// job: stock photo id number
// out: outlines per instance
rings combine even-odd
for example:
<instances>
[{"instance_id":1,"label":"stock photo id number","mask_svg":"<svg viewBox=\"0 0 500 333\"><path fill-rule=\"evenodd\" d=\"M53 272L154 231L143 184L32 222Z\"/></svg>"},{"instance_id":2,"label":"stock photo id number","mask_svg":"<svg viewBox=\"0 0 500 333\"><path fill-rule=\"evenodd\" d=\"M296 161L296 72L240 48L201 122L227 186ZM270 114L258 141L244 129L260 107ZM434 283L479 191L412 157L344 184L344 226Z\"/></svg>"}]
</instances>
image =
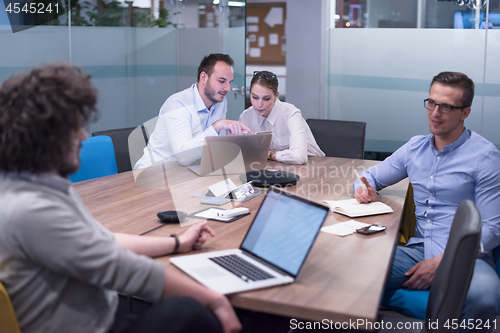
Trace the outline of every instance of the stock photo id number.
<instances>
[{"instance_id":1,"label":"stock photo id number","mask_svg":"<svg viewBox=\"0 0 500 333\"><path fill-rule=\"evenodd\" d=\"M5 9L11 28L14 33L18 32L40 25L50 24L55 25L61 25L60 16L67 13L67 9L60 0L38 0L30 1L8 0L4 0Z\"/></svg>"},{"instance_id":2,"label":"stock photo id number","mask_svg":"<svg viewBox=\"0 0 500 333\"><path fill-rule=\"evenodd\" d=\"M17 14L23 12L27 14L29 13L34 14L43 14L55 12L56 14L59 13L60 8L58 3L53 3L55 4L50 3L46 4L41 2L36 3L35 1L30 3L9 3L6 9L6 13L13 14L11 13Z\"/></svg>"}]
</instances>

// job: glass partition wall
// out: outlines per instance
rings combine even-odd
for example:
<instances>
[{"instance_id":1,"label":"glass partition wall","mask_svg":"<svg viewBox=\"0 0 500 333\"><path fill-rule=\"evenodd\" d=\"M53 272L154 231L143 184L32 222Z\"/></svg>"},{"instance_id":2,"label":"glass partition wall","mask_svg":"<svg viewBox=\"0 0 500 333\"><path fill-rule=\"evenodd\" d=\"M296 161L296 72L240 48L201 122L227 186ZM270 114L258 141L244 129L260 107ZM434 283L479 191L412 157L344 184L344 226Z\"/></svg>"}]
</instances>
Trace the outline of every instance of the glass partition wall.
<instances>
[{"instance_id":1,"label":"glass partition wall","mask_svg":"<svg viewBox=\"0 0 500 333\"><path fill-rule=\"evenodd\" d=\"M99 92L98 108L101 114L99 121L90 125L90 132L101 130L137 126L157 116L162 103L172 94L183 89L196 82L197 68L203 56L214 52L230 54L235 61L235 75L233 87L238 88L244 84L245 52L244 48L245 34L245 1L209 0L139 0L127 1L103 0L73 1L62 2L64 14L41 25L30 26L30 17L21 13L15 16L17 31L13 32L9 18L5 15L4 4L0 1L0 34L1 55L0 60L0 83L14 73L25 71L39 65L61 61L80 66L92 76L92 80ZM244 108L244 96L236 91L228 96L228 118L234 119ZM67 15L70 6L72 15Z\"/></svg>"},{"instance_id":2,"label":"glass partition wall","mask_svg":"<svg viewBox=\"0 0 500 333\"><path fill-rule=\"evenodd\" d=\"M330 0L329 5L329 14L327 118L343 120L364 121L367 125L365 151L393 152L414 135L429 133L426 112L422 102L428 95L429 84L433 76L442 71L458 71L467 74L475 83L476 89L472 111L465 123L466 127L477 132L500 147L500 132L495 128L500 122L500 65L497 61L500 47L500 0L405 0Z\"/></svg>"}]
</instances>

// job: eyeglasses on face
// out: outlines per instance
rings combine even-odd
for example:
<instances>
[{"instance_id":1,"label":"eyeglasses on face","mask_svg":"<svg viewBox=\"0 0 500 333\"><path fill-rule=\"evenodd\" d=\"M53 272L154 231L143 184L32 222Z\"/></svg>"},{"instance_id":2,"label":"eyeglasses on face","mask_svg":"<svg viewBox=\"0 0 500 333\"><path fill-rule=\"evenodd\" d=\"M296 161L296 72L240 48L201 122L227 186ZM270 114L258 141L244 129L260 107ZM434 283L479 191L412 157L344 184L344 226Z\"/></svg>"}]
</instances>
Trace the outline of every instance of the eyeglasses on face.
<instances>
[{"instance_id":1,"label":"eyeglasses on face","mask_svg":"<svg viewBox=\"0 0 500 333\"><path fill-rule=\"evenodd\" d=\"M444 114L449 114L454 109L463 109L467 107L463 106L454 106L449 104L443 103L436 103L434 100L430 99L425 99L424 101L424 105L427 110L432 111L434 110L436 106L439 106L439 111Z\"/></svg>"},{"instance_id":2,"label":"eyeglasses on face","mask_svg":"<svg viewBox=\"0 0 500 333\"><path fill-rule=\"evenodd\" d=\"M271 82L277 80L277 78L275 74L271 72L267 71L254 71L253 77L259 79L262 77Z\"/></svg>"}]
</instances>

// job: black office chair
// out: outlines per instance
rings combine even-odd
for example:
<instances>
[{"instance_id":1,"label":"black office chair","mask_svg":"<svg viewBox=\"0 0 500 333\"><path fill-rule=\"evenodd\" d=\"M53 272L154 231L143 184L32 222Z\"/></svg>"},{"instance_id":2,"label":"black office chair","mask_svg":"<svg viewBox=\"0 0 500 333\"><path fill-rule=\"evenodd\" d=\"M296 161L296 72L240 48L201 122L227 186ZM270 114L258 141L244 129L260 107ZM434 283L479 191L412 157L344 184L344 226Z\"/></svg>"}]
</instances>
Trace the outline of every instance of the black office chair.
<instances>
[{"instance_id":1,"label":"black office chair","mask_svg":"<svg viewBox=\"0 0 500 333\"><path fill-rule=\"evenodd\" d=\"M481 215L472 201L466 200L459 205L454 218L445 252L432 283L427 306L425 322L416 319L387 316L381 316L377 321L391 322L394 328L399 323L410 322L414 323L419 322L423 324L423 330L405 330L405 332L451 332L456 330L446 330L443 325L448 319L451 324L453 319L459 320L463 311L464 303L469 287L479 248L481 233ZM439 323L439 327L427 327L428 323ZM384 329L377 332L385 332Z\"/></svg>"},{"instance_id":2,"label":"black office chair","mask_svg":"<svg viewBox=\"0 0 500 333\"><path fill-rule=\"evenodd\" d=\"M117 165L118 173L124 172L132 170L133 165L142 155L142 150L147 144L149 136L145 127L142 125L138 127L133 127L100 131L92 133L93 136L105 135L111 137L114 146Z\"/></svg>"},{"instance_id":3,"label":"black office chair","mask_svg":"<svg viewBox=\"0 0 500 333\"><path fill-rule=\"evenodd\" d=\"M346 121L319 119L308 119L306 120L319 147L327 156L334 157L353 158L360 159L364 159L364 143L365 139L366 123L362 122Z\"/></svg>"}]
</instances>

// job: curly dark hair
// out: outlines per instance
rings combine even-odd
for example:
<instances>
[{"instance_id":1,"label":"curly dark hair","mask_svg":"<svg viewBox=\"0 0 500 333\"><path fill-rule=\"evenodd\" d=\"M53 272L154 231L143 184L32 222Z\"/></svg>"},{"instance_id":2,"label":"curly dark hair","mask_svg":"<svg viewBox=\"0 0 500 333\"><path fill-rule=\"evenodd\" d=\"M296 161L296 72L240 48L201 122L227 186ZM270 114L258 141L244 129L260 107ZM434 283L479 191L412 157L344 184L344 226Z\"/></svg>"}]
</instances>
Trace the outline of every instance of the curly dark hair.
<instances>
[{"instance_id":1,"label":"curly dark hair","mask_svg":"<svg viewBox=\"0 0 500 333\"><path fill-rule=\"evenodd\" d=\"M229 65L230 67L234 66L234 62L232 58L228 55L224 54L211 54L209 55L204 57L204 58L201 62L198 68L198 75L197 80L199 83L201 73L204 72L209 76L213 73L213 69L216 64L218 61L222 61Z\"/></svg>"},{"instance_id":2,"label":"curly dark hair","mask_svg":"<svg viewBox=\"0 0 500 333\"><path fill-rule=\"evenodd\" d=\"M64 175L67 166L68 154L73 148L72 140L78 132L82 128L89 122L97 119L97 110L95 106L97 101L97 91L90 82L90 76L83 74L79 68L65 64L59 63L37 68L27 73L16 75L9 78L0 86L0 171L13 172L26 172L34 174L38 174L55 170Z\"/></svg>"},{"instance_id":3,"label":"curly dark hair","mask_svg":"<svg viewBox=\"0 0 500 333\"><path fill-rule=\"evenodd\" d=\"M454 88L458 88L462 90L462 107L470 107L472 104L474 96L474 89L475 91L474 83L468 76L460 72L456 72L444 71L433 77L430 87L431 88L433 84L437 82L445 86Z\"/></svg>"}]
</instances>

